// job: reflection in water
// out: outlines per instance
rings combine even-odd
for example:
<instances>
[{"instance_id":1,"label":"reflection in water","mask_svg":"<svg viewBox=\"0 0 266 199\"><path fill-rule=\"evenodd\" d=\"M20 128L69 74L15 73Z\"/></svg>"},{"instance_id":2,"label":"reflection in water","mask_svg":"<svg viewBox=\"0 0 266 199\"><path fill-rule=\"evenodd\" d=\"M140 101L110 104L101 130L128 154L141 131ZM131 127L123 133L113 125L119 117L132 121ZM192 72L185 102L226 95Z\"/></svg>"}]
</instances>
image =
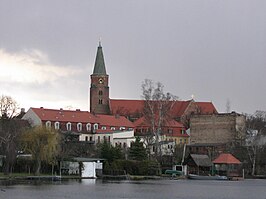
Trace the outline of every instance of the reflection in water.
<instances>
[{"instance_id":1,"label":"reflection in water","mask_svg":"<svg viewBox=\"0 0 266 199\"><path fill-rule=\"evenodd\" d=\"M84 179L80 181L82 182L81 183L85 185L91 185L96 183L96 179Z\"/></svg>"},{"instance_id":2,"label":"reflection in water","mask_svg":"<svg viewBox=\"0 0 266 199\"><path fill-rule=\"evenodd\" d=\"M4 198L7 199L30 199L41 198L50 199L54 198L59 199L77 199L90 198L94 199L99 198L115 199L120 198L145 198L160 199L164 198L193 199L204 199L209 198L222 199L248 199L252 198L261 199L265 199L266 191L265 192L266 180L255 180L233 181L212 181L174 180L142 181L115 181L103 182L102 180L88 179L79 181L77 180L71 180L58 182L45 181L47 182L25 181L18 181L14 182L6 181L7 182L1 181L0 190L0 199Z\"/></svg>"}]
</instances>

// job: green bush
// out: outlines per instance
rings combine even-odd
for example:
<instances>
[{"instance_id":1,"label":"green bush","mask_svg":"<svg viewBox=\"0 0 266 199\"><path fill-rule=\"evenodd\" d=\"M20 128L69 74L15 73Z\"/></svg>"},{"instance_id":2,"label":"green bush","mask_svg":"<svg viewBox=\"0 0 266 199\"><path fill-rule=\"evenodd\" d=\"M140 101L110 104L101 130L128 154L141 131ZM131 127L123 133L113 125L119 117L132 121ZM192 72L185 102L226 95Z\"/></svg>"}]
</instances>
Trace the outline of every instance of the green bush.
<instances>
[{"instance_id":1,"label":"green bush","mask_svg":"<svg viewBox=\"0 0 266 199\"><path fill-rule=\"evenodd\" d=\"M113 165L116 167L112 168L112 165L110 169L119 170L125 170L127 174L134 175L160 175L160 166L158 162L154 161L145 160L145 161L127 160L115 160Z\"/></svg>"}]
</instances>

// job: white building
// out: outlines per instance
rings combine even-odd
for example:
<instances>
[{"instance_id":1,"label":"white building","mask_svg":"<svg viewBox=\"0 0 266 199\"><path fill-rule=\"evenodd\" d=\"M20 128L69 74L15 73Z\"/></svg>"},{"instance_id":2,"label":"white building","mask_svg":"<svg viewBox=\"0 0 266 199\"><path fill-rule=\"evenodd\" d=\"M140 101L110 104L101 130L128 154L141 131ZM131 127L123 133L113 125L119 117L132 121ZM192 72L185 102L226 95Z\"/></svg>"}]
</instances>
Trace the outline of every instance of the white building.
<instances>
[{"instance_id":1,"label":"white building","mask_svg":"<svg viewBox=\"0 0 266 199\"><path fill-rule=\"evenodd\" d=\"M110 143L111 143L112 146L121 146L121 148L127 148L131 146L131 142L133 142L135 141L134 134L134 130L123 130L119 131L97 130L95 134L90 134L84 133L79 136L79 140L82 141L93 141L96 143L101 143L105 140Z\"/></svg>"}]
</instances>

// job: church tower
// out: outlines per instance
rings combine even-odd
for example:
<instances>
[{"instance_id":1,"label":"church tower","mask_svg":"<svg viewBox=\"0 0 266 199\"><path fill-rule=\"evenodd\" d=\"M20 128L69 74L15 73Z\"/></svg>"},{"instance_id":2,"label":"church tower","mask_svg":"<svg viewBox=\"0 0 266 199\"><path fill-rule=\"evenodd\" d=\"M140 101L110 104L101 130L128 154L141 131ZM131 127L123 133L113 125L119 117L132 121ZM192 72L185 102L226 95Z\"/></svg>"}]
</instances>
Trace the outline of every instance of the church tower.
<instances>
[{"instance_id":1,"label":"church tower","mask_svg":"<svg viewBox=\"0 0 266 199\"><path fill-rule=\"evenodd\" d=\"M99 45L97 51L95 63L93 73L91 76L90 97L90 111L91 113L100 114L110 114L109 101L109 85L108 80L109 76L107 75L105 65L103 53L101 44L99 41Z\"/></svg>"}]
</instances>

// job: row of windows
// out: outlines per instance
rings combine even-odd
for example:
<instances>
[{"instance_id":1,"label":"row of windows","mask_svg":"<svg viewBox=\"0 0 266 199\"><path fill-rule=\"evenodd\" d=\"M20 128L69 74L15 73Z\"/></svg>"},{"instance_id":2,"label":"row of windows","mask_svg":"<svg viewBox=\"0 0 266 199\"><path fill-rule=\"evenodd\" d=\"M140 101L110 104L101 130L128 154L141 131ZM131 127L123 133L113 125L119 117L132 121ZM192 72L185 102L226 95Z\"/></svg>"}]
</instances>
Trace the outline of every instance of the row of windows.
<instances>
[{"instance_id":1,"label":"row of windows","mask_svg":"<svg viewBox=\"0 0 266 199\"><path fill-rule=\"evenodd\" d=\"M69 121L66 125L66 127L67 131L71 131L72 125ZM54 124L54 128L57 130L60 129L60 124L59 122L55 122ZM86 124L86 129L87 131L91 131L92 125L89 123ZM77 129L78 131L82 131L82 123L78 123L77 125ZM51 128L52 124L51 121L47 121L46 123L46 127L49 128ZM96 122L94 125L93 123L93 128L94 130L98 129L98 125Z\"/></svg>"},{"instance_id":2,"label":"row of windows","mask_svg":"<svg viewBox=\"0 0 266 199\"><path fill-rule=\"evenodd\" d=\"M66 125L66 127L67 131L71 131L72 125L69 121ZM78 131L82 131L83 126L82 123L78 123L77 125L77 129ZM60 123L55 121L54 126L56 130L60 129ZM89 123L86 124L86 129L87 131L91 131L92 125ZM46 123L46 127L51 128L52 125L51 121L47 121ZM96 122L94 125L93 123L93 130L95 130L99 128L99 126ZM107 128L106 126L102 126L101 128L102 130L106 130ZM114 131L115 130L117 130L116 127L111 127L110 129ZM120 127L119 130L124 130L127 128L123 127ZM130 130L134 130L131 128L127 129Z\"/></svg>"},{"instance_id":3,"label":"row of windows","mask_svg":"<svg viewBox=\"0 0 266 199\"><path fill-rule=\"evenodd\" d=\"M103 136L103 140L104 140L110 143L111 141L111 137L109 136L108 135L106 139L106 136ZM85 136L85 141L93 141L93 137L91 136ZM97 143L100 143L101 142L101 138L99 135L97 138ZM115 143L115 146L118 146L122 148L122 143ZM123 143L123 148L126 148L127 146L127 144L125 143Z\"/></svg>"}]
</instances>

